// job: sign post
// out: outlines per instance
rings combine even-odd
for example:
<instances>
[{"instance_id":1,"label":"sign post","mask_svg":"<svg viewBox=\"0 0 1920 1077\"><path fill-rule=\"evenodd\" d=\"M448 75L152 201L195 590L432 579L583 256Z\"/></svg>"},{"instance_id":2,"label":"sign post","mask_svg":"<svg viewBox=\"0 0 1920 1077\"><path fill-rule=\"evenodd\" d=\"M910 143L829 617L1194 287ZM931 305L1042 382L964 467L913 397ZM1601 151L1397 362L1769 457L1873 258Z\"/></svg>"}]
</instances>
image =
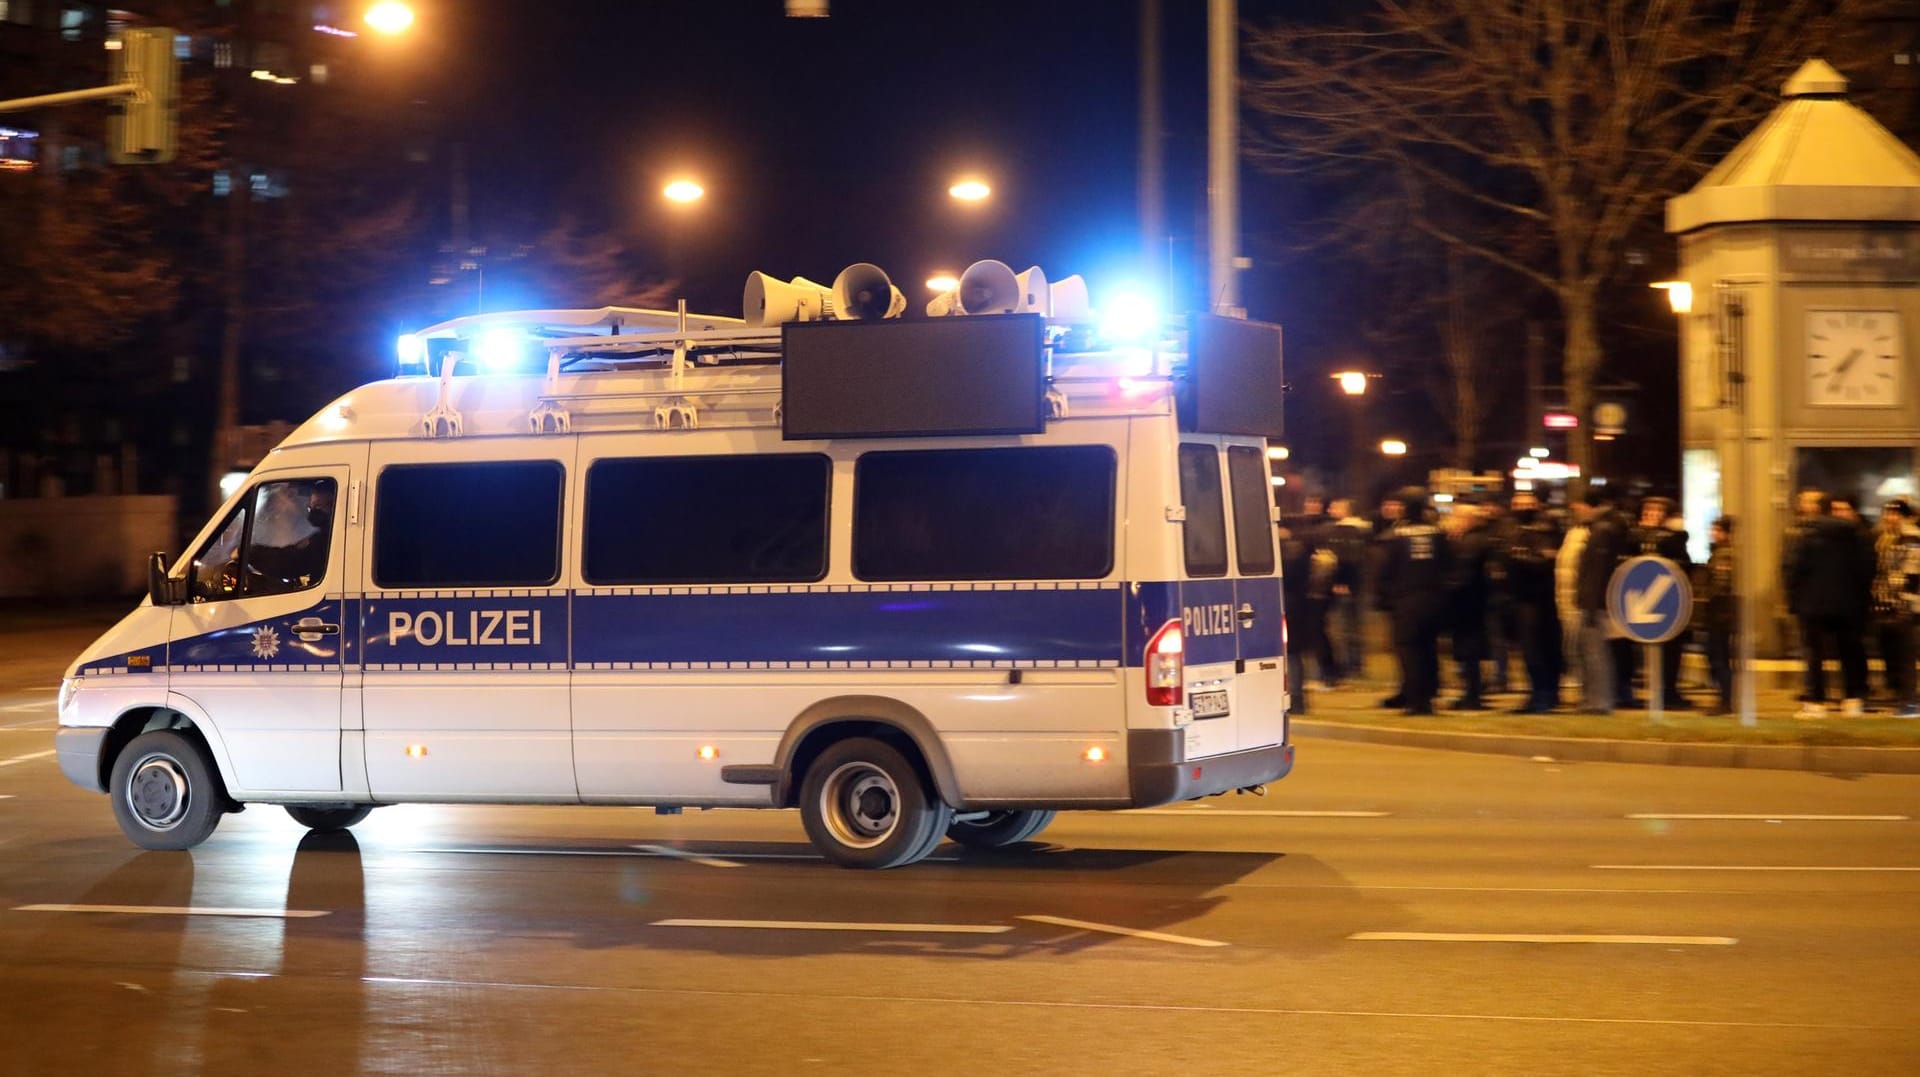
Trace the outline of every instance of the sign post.
<instances>
[{"instance_id":1,"label":"sign post","mask_svg":"<svg viewBox=\"0 0 1920 1077\"><path fill-rule=\"evenodd\" d=\"M1656 723L1662 720L1664 686L1661 645L1679 635L1689 624L1694 599L1687 573L1675 562L1656 556L1641 556L1627 560L1615 570L1608 585L1607 610L1614 627L1629 639L1647 646L1650 674L1648 685L1651 718Z\"/></svg>"}]
</instances>

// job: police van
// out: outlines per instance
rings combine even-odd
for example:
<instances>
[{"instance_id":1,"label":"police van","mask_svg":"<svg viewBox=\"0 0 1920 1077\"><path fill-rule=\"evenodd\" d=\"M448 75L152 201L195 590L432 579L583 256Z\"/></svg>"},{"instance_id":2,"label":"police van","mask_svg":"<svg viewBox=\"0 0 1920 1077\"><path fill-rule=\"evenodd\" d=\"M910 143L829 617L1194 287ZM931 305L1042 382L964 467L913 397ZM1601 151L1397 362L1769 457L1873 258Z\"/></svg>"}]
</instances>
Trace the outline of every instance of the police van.
<instances>
[{"instance_id":1,"label":"police van","mask_svg":"<svg viewBox=\"0 0 1920 1077\"><path fill-rule=\"evenodd\" d=\"M275 803L315 830L351 827L377 806L413 802L798 808L808 837L830 861L864 869L913 863L944 839L991 848L1031 839L1062 809L1124 809L1256 788L1289 772L1285 634L1265 436L1277 433L1282 387L1279 327L1202 315L1131 340L1104 339L1074 286L982 261L924 317L898 318L905 303L877 267L853 266L830 287L753 275L744 319L623 308L474 315L404 338L401 375L352 390L305 421L257 466L176 561L153 555L148 597L70 666L59 694L58 764L73 783L108 795L122 831L144 849L186 849L208 838L224 813Z\"/></svg>"}]
</instances>

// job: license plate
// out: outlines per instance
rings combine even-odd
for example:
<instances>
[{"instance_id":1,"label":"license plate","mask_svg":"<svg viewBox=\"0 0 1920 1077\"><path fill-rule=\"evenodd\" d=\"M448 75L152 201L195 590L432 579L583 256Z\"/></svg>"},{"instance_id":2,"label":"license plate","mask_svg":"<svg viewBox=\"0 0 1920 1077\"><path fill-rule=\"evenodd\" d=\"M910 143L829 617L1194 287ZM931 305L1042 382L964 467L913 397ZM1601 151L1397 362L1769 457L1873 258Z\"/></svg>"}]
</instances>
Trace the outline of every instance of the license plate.
<instances>
[{"instance_id":1,"label":"license plate","mask_svg":"<svg viewBox=\"0 0 1920 1077\"><path fill-rule=\"evenodd\" d=\"M1189 705L1194 718L1199 719L1222 717L1230 714L1229 696L1226 690L1191 693L1189 699Z\"/></svg>"}]
</instances>

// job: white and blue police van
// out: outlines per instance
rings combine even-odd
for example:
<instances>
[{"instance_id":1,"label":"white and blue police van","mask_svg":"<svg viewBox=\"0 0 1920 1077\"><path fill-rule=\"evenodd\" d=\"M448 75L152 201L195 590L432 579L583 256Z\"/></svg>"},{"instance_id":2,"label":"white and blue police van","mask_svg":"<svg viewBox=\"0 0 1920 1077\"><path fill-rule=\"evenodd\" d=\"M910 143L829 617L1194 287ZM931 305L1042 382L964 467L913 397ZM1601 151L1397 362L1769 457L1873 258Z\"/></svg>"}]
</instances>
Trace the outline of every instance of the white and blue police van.
<instances>
[{"instance_id":1,"label":"white and blue police van","mask_svg":"<svg viewBox=\"0 0 1920 1077\"><path fill-rule=\"evenodd\" d=\"M144 849L186 849L208 838L224 813L272 803L315 830L348 828L382 805L417 802L795 808L818 851L840 865L878 869L916 862L945 838L979 848L1032 839L1062 809L1126 809L1258 788L1289 773L1285 634L1266 437L1278 434L1282 387L1279 327L1200 314L1132 341L1105 340L1087 316L1084 285L982 261L924 317L901 318L901 297L875 266L853 266L830 287L753 275L744 319L623 308L474 315L402 339L402 374L353 390L311 417L262 460L176 561L153 555L148 597L70 666L59 694L58 764L73 783L106 794L124 834Z\"/></svg>"}]
</instances>

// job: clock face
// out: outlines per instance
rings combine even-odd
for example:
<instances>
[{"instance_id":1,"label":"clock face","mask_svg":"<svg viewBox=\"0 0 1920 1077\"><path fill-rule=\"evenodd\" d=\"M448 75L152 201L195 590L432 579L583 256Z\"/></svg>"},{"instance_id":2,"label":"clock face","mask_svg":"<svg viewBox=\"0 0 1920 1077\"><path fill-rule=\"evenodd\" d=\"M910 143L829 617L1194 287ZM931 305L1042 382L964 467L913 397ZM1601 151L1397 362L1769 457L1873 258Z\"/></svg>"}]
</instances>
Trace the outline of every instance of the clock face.
<instances>
[{"instance_id":1,"label":"clock face","mask_svg":"<svg viewBox=\"0 0 1920 1077\"><path fill-rule=\"evenodd\" d=\"M1897 406L1902 400L1905 357L1899 314L1889 310L1856 310L1816 309L1807 313L1806 400L1813 406Z\"/></svg>"}]
</instances>

